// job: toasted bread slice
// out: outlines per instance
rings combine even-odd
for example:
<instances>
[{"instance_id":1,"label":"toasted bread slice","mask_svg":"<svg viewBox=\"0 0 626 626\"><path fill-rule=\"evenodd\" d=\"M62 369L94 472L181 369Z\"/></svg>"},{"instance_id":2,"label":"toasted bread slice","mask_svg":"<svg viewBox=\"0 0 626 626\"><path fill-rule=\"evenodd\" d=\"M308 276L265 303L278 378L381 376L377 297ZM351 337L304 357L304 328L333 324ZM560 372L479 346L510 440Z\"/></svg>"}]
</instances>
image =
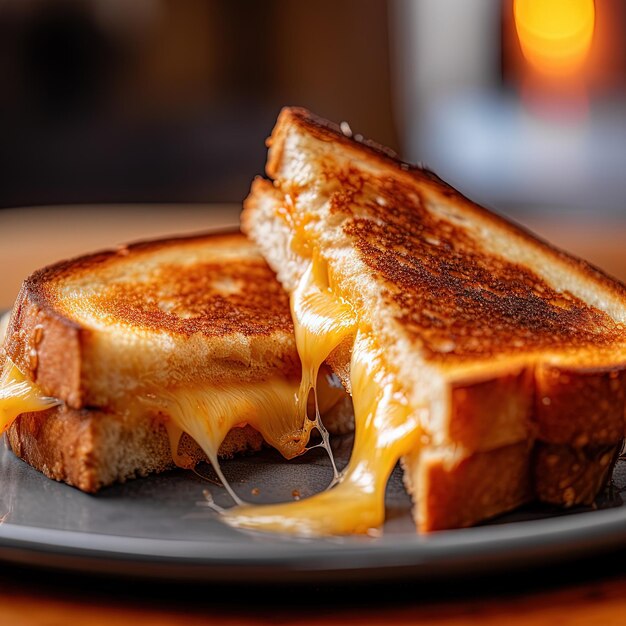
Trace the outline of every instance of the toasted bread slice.
<instances>
[{"instance_id":1,"label":"toasted bread slice","mask_svg":"<svg viewBox=\"0 0 626 626\"><path fill-rule=\"evenodd\" d=\"M13 363L45 392L73 408L93 407L110 408L141 390L142 380L152 387L191 384L265 380L272 368L286 376L298 377L300 366L294 344L288 298L255 247L239 233L194 236L138 243L67 261L37 271L25 280L9 322L3 350Z\"/></svg>"},{"instance_id":2,"label":"toasted bread slice","mask_svg":"<svg viewBox=\"0 0 626 626\"><path fill-rule=\"evenodd\" d=\"M507 510L534 496L568 505L593 499L605 480L615 452L624 437L624 395L626 360L626 287L597 268L554 247L523 228L475 204L427 170L404 163L385 148L343 132L337 126L300 108L282 110L269 142L267 173L273 180L255 179L242 216L242 229L255 240L287 290L293 294L312 258L325 263L334 294L352 306L360 328L366 328L384 350L386 364L411 407L420 408L420 425L424 434L419 451L404 456L405 480L415 502L415 517L419 528L429 530L472 524ZM467 485L464 499L445 499L436 481L457 484L465 466L478 455L496 455L499 461L479 464L484 478ZM349 388L350 341L345 342L327 359ZM531 453L537 441L552 445L561 478L543 473L543 453ZM584 456L587 477L574 485L563 482L562 472L580 465ZM506 489L484 487L503 479L502 468L509 453L512 473ZM582 454L590 447L605 454Z\"/></svg>"},{"instance_id":3,"label":"toasted bread slice","mask_svg":"<svg viewBox=\"0 0 626 626\"><path fill-rule=\"evenodd\" d=\"M252 425L259 402L275 406L277 424L282 410L292 412L291 403L301 375L287 296L254 244L237 231L142 242L66 261L37 271L24 282L8 323L2 354L8 366L14 365L40 393L57 399L62 404L36 413L24 411L8 429L8 440L16 454L47 475L91 492L111 483L180 465L190 467L209 458L206 448L173 417L182 412L189 423L203 404L206 421L223 413L234 426L222 439L215 435L221 457L260 449L264 437ZM326 405L336 430L350 429L351 414L337 390L329 390Z\"/></svg>"},{"instance_id":4,"label":"toasted bread slice","mask_svg":"<svg viewBox=\"0 0 626 626\"><path fill-rule=\"evenodd\" d=\"M40 413L26 413L19 416L7 431L8 442L15 454L48 477L71 485L89 493L94 493L106 486L174 468L175 466L163 416L149 414L138 416L115 412L111 413L96 409L73 409L64 406ZM258 451L263 445L262 435L250 426L231 429L220 447L219 456L224 459L239 454ZM186 467L192 467L208 460L205 453L191 437L183 433L178 446L178 454L186 459Z\"/></svg>"}]
</instances>

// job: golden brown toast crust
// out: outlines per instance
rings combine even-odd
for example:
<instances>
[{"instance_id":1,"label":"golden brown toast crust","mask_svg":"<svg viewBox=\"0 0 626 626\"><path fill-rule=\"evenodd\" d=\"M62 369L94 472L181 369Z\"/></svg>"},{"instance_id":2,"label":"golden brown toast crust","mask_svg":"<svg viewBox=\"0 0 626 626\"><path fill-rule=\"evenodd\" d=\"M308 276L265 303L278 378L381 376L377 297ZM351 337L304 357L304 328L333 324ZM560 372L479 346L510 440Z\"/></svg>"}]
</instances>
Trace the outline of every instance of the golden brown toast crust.
<instances>
[{"instance_id":1,"label":"golden brown toast crust","mask_svg":"<svg viewBox=\"0 0 626 626\"><path fill-rule=\"evenodd\" d=\"M445 229L436 224L426 224L418 239L407 223L412 218L424 222L429 221L419 216L418 204L399 203L408 213L399 222L375 223L383 217L373 210L371 220L356 219L343 228L352 239L362 261L396 289L384 295L389 305L405 313L397 318L415 343L420 343L426 360L458 361L463 360L489 360L495 354L537 351L574 344L580 346L610 345L625 332L608 315L567 292L558 293L531 271L486 254L472 251L473 246L470 239L451 228ZM397 202L398 194L395 190L393 194Z\"/></svg>"},{"instance_id":2,"label":"golden brown toast crust","mask_svg":"<svg viewBox=\"0 0 626 626\"><path fill-rule=\"evenodd\" d=\"M93 493L110 484L174 468L168 436L162 422L155 419L130 419L122 415L84 409L76 410L64 406L41 413L27 413L20 415L7 431L8 441L15 454L51 479L65 482L86 492ZM261 435L249 426L230 430L218 452L222 458L261 449L263 442ZM193 440L184 433L178 451L189 458L192 467L208 459Z\"/></svg>"},{"instance_id":3,"label":"golden brown toast crust","mask_svg":"<svg viewBox=\"0 0 626 626\"><path fill-rule=\"evenodd\" d=\"M286 333L293 331L289 312L288 297L273 277L269 268L258 260L240 261L230 266L216 263L195 264L189 267L170 266L158 272L159 284L144 285L133 282L110 285L105 291L87 299L87 304L120 322L135 326L188 336L199 333L205 336L221 337L237 333L249 336L257 335L266 336L277 332ZM159 306L163 284L176 286L167 296L168 311ZM245 291L234 291L225 295L223 291L215 289L215 285L230 287L231 282L234 290L238 284L245 284Z\"/></svg>"},{"instance_id":4,"label":"golden brown toast crust","mask_svg":"<svg viewBox=\"0 0 626 626\"><path fill-rule=\"evenodd\" d=\"M597 495L607 483L620 449L619 445L577 448L562 444L545 444L538 441L532 448L526 441L483 452L479 452L452 463L445 452L431 451L418 458L404 460L405 473L404 478L408 491L414 495L415 503L414 514L419 531L425 532L470 526L509 511L534 500L549 504L565 507L592 505Z\"/></svg>"},{"instance_id":5,"label":"golden brown toast crust","mask_svg":"<svg viewBox=\"0 0 626 626\"><path fill-rule=\"evenodd\" d=\"M411 461L405 462L405 483L409 492L415 495L414 515L419 530L425 532L470 526L484 520L514 509L532 500L534 495L531 481L529 448L526 441L469 456L452 465L446 462L445 457L436 454L425 455L415 463Z\"/></svg>"},{"instance_id":6,"label":"golden brown toast crust","mask_svg":"<svg viewBox=\"0 0 626 626\"><path fill-rule=\"evenodd\" d=\"M282 375L298 377L300 366L296 351L288 297L252 243L239 232L211 233L138 243L65 261L37 271L25 281L15 304L3 348L6 355L47 394L62 399L73 408L110 406L105 390L93 391L99 377L93 346L99 335L106 334L111 326L133 334L143 333L158 340L168 337L176 344L169 349L172 360L182 353L181 348L197 344L200 336L214 342L219 354L214 360L223 375L255 376L268 366ZM161 376L168 377L166 369L175 370L183 383L185 376L194 382L206 375L190 360L188 365L182 361L172 368L164 351ZM156 262L144 277L125 276L125 271L160 255L166 257L171 252L175 253L173 261ZM197 248L215 250L215 261L186 261L186 249L191 255ZM104 274L106 279L97 291L83 291L83 287ZM100 359L109 369L121 368L125 362L113 363ZM220 257L221 249L234 252L230 262ZM80 295L78 302L70 301L73 284ZM96 322L78 319L86 311ZM104 331L93 325L104 322ZM257 368L250 366L253 359L259 362ZM185 366L189 371L180 373Z\"/></svg>"},{"instance_id":7,"label":"golden brown toast crust","mask_svg":"<svg viewBox=\"0 0 626 626\"><path fill-rule=\"evenodd\" d=\"M470 453L529 438L538 438L549 443L562 443L574 446L616 444L624 435L624 391L626 387L626 374L622 336L617 336L614 346L608 342L611 333L592 345L567 344L574 358L562 360L563 354L556 360L552 357L562 346L557 341L551 349L536 354L514 353L512 359L497 369L492 369L477 376L457 377L450 381L450 413L443 430L438 433L443 439L463 447ZM268 194L268 181L258 181L246 202L246 229L256 237L256 226L274 218L275 227L288 231L291 227L278 217L269 215L261 199ZM351 343L350 339L330 355L328 362L349 391L349 369ZM281 266L287 254L276 246L265 252L273 265Z\"/></svg>"},{"instance_id":8,"label":"golden brown toast crust","mask_svg":"<svg viewBox=\"0 0 626 626\"><path fill-rule=\"evenodd\" d=\"M402 161L394 151L368 138L342 132L340 125L316 115L303 107L287 106L281 109L276 124L266 143L269 148L266 172L270 178L277 179L286 134L295 126L319 140L337 144L359 156L365 154L373 160L392 168L394 177L407 179L407 184L416 181L463 205L464 209L470 213L485 216L490 221L496 222L515 236L520 236L530 243L540 245L544 251L555 259L564 260L578 271L588 275L603 284L605 288L622 298L626 298L626 286L604 271L583 259L579 258L553 246L547 241L530 232L522 225L501 215L493 213L465 196L433 172L421 166Z\"/></svg>"},{"instance_id":9,"label":"golden brown toast crust","mask_svg":"<svg viewBox=\"0 0 626 626\"><path fill-rule=\"evenodd\" d=\"M34 303L42 307L50 306L62 311L65 303L58 287L64 283L71 285L109 269L108 279L113 280L96 294L85 294L83 306L96 309L103 318L109 317L120 323L188 336L196 333L211 336L239 333L246 335L267 335L277 332L293 332L287 296L275 280L273 273L248 239L238 232L225 234L208 234L140 242L58 263L34 272L23 285ZM239 259L229 265L221 261L188 263L183 256L186 247L192 252L200 243L215 247L236 248L252 257ZM181 258L169 264L164 263L151 268L152 274L137 280L125 279L124 272L129 263L141 262L143 256L161 253L169 249L181 250ZM246 287L242 293L239 285Z\"/></svg>"},{"instance_id":10,"label":"golden brown toast crust","mask_svg":"<svg viewBox=\"0 0 626 626\"><path fill-rule=\"evenodd\" d=\"M304 131L321 139L361 151L395 169L394 173L367 171L361 165L339 166L330 159L321 163L326 186L336 191L330 196L330 215L342 217L341 227L360 259L386 288L381 294L410 341L419 347L425 359L446 362L489 360L495 355L517 354L554 348L610 346L626 336L624 328L604 312L566 291L558 291L530 269L488 252L463 226L448 216L437 215L426 203L422 189L415 184L415 179L437 189L448 197L452 194L471 211L478 211L475 205L440 181L416 168L405 169L403 163L369 144L359 143L341 133L340 129L298 109L286 109L280 116L270 142L271 147L279 145L283 126L303 125ZM295 199L300 191L290 182L278 180L279 187ZM597 278L598 272L573 257L570 262ZM626 291L622 285L613 281L604 283L626 299ZM272 154L267 173L277 175L277 155ZM505 223L490 215L490 220Z\"/></svg>"}]
</instances>

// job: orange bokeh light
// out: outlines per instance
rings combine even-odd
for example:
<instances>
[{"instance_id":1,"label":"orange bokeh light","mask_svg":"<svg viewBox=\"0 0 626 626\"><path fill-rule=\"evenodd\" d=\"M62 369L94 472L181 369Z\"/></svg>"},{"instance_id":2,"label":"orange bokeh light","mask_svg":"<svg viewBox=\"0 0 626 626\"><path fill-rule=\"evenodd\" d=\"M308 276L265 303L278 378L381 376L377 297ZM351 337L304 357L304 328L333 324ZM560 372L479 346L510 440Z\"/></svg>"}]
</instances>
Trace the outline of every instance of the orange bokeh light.
<instances>
[{"instance_id":1,"label":"orange bokeh light","mask_svg":"<svg viewBox=\"0 0 626 626\"><path fill-rule=\"evenodd\" d=\"M516 29L523 55L536 71L548 75L565 77L579 72L587 59L593 38L595 22L595 6L593 0L514 0L514 16Z\"/></svg>"}]
</instances>

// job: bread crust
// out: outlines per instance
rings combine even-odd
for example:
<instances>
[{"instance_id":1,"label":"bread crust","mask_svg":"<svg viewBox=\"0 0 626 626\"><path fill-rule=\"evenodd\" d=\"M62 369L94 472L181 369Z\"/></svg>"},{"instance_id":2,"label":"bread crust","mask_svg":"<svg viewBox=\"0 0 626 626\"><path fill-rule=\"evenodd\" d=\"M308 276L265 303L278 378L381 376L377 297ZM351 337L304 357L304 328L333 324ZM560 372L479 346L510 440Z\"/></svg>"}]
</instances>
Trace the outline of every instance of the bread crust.
<instances>
[{"instance_id":1,"label":"bread crust","mask_svg":"<svg viewBox=\"0 0 626 626\"><path fill-rule=\"evenodd\" d=\"M415 501L414 518L419 531L426 532L471 526L482 521L512 510L532 500L534 495L531 480L529 443L520 442L454 460L449 450L427 449L417 456L403 459L405 485Z\"/></svg>"},{"instance_id":2,"label":"bread crust","mask_svg":"<svg viewBox=\"0 0 626 626\"><path fill-rule=\"evenodd\" d=\"M577 505L592 505L597 496L608 483L622 447L622 443L603 445L576 447L559 444L549 444L542 442L537 442L533 450L532 461L532 481L536 498L540 501L564 507L571 507Z\"/></svg>"},{"instance_id":3,"label":"bread crust","mask_svg":"<svg viewBox=\"0 0 626 626\"><path fill-rule=\"evenodd\" d=\"M51 479L64 482L92 494L111 484L175 468L168 436L163 420L155 416L143 416L139 419L127 415L84 409L78 410L64 406L37 413L26 413L19 416L7 431L8 442L15 454ZM261 434L249 426L230 430L219 450L219 457L227 458L237 454L259 451L263 445ZM190 468L208 460L203 451L187 434L182 435L178 451L187 457Z\"/></svg>"},{"instance_id":4,"label":"bread crust","mask_svg":"<svg viewBox=\"0 0 626 626\"><path fill-rule=\"evenodd\" d=\"M623 438L626 430L624 397L626 385L626 374L620 341L613 353L607 356L607 364L594 364L583 349L576 360L565 354L561 364L552 351L545 354L521 354L470 375L449 377L445 369L441 375L446 381L449 411L432 435L437 445L453 444L466 450L468 454L527 439L537 438L548 443L560 443L573 446L615 444ZM278 277L288 290L293 289L299 278L298 273L307 263L301 257L297 263L293 258L297 253L283 244L289 240L289 225L275 216L276 191L265 183L255 183L251 194L246 201L242 224L251 237L258 241L271 266L278 270ZM328 362L350 392L349 375L352 337L350 337L331 354Z\"/></svg>"},{"instance_id":5,"label":"bread crust","mask_svg":"<svg viewBox=\"0 0 626 626\"><path fill-rule=\"evenodd\" d=\"M167 390L226 385L269 384L274 379L299 381L300 368L287 296L253 243L236 230L140 242L64 261L39 270L26 279L14 307L6 333L0 364L8 357L29 380L37 384L42 393L63 400L62 406L42 412L21 414L6 433L14 453L48 476L92 493L107 485L175 467L165 426L167 416L133 408L130 399ZM261 435L249 426L232 429L219 449L222 457L258 450L263 442ZM327 425L334 432L351 430L351 412L345 401L340 401L326 413ZM179 449L192 466L207 458L191 437L183 433ZM82 295L76 306L73 291Z\"/></svg>"},{"instance_id":6,"label":"bread crust","mask_svg":"<svg viewBox=\"0 0 626 626\"><path fill-rule=\"evenodd\" d=\"M28 379L39 385L46 395L61 398L71 407L80 408L84 401L84 390L81 383L83 347L87 340L88 333L74 322L60 315L25 283L20 290L10 318L2 351Z\"/></svg>"},{"instance_id":7,"label":"bread crust","mask_svg":"<svg viewBox=\"0 0 626 626\"><path fill-rule=\"evenodd\" d=\"M426 532L471 526L515 509L534 500L559 507L590 506L607 483L621 448L621 444L578 448L562 444L546 444L542 442L519 442L514 444L465 456L457 456L449 449L426 449L402 460L405 484L414 501L414 518L419 531Z\"/></svg>"}]
</instances>

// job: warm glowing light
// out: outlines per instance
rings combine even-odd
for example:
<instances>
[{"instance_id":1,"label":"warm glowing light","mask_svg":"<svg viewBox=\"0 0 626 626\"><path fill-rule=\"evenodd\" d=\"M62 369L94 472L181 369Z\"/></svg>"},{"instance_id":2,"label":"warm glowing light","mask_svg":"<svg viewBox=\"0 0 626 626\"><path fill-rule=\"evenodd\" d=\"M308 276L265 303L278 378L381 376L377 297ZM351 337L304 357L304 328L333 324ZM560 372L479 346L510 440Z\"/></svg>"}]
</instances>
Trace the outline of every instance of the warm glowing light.
<instances>
[{"instance_id":1,"label":"warm glowing light","mask_svg":"<svg viewBox=\"0 0 626 626\"><path fill-rule=\"evenodd\" d=\"M565 75L577 72L583 64L588 54L593 37L595 18L594 0L514 0L514 11L515 23L522 51L525 57L534 68L543 73Z\"/></svg>"}]
</instances>

